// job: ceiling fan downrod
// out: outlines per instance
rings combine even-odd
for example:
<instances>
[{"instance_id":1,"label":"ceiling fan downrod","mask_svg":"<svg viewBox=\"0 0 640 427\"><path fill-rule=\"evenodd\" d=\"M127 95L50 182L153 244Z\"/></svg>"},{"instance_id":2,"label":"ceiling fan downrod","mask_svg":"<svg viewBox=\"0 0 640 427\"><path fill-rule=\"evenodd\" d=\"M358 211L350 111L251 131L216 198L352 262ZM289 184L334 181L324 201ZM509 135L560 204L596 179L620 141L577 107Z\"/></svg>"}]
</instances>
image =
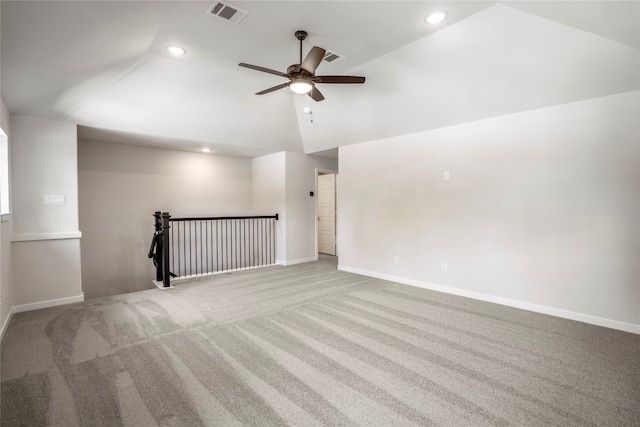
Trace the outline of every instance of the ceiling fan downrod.
<instances>
[{"instance_id":1,"label":"ceiling fan downrod","mask_svg":"<svg viewBox=\"0 0 640 427\"><path fill-rule=\"evenodd\" d=\"M302 64L302 44L303 40L305 40L308 35L309 34L305 31L303 30L299 30L295 32L295 36L299 41L299 64Z\"/></svg>"}]
</instances>

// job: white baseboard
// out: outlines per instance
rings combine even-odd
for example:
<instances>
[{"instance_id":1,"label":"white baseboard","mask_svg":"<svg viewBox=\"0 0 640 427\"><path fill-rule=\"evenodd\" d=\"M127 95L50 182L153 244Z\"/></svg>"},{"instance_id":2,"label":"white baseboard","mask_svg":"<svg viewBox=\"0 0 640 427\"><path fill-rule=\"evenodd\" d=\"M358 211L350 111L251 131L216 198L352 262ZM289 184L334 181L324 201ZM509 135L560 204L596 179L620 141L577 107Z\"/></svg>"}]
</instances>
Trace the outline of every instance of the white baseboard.
<instances>
[{"instance_id":1,"label":"white baseboard","mask_svg":"<svg viewBox=\"0 0 640 427\"><path fill-rule=\"evenodd\" d=\"M29 304L17 305L12 308L13 313L17 313L58 306L63 305L80 302L84 302L84 293L81 293L80 295L69 297L32 303Z\"/></svg>"},{"instance_id":2,"label":"white baseboard","mask_svg":"<svg viewBox=\"0 0 640 427\"><path fill-rule=\"evenodd\" d=\"M2 326L0 330L0 341L1 343L3 339L6 331L9 325L14 314L14 309L12 306L5 322Z\"/></svg>"},{"instance_id":3,"label":"white baseboard","mask_svg":"<svg viewBox=\"0 0 640 427\"><path fill-rule=\"evenodd\" d=\"M269 267L276 265L284 265L281 261L277 261L273 264L261 265L220 271L214 272L177 277L171 278L170 283L179 284L180 282L184 282L193 279L211 276L230 274L236 272ZM172 285L169 287L164 287L163 282L154 280L152 280L155 286L161 289L170 289L175 287Z\"/></svg>"},{"instance_id":4,"label":"white baseboard","mask_svg":"<svg viewBox=\"0 0 640 427\"><path fill-rule=\"evenodd\" d=\"M288 266L305 263L310 262L317 261L318 259L317 254L315 257L303 258L305 259L290 260L279 262L282 264L280 265Z\"/></svg>"},{"instance_id":5,"label":"white baseboard","mask_svg":"<svg viewBox=\"0 0 640 427\"><path fill-rule=\"evenodd\" d=\"M163 281L153 280L153 284L158 288L162 290L171 289L175 288L171 283L169 287L165 287Z\"/></svg>"},{"instance_id":6,"label":"white baseboard","mask_svg":"<svg viewBox=\"0 0 640 427\"><path fill-rule=\"evenodd\" d=\"M525 302L511 299L444 286L405 278L338 265L338 270L376 278L435 291L446 293L502 305L525 310L554 316L632 333L640 334L640 325L632 324L585 314Z\"/></svg>"}]
</instances>

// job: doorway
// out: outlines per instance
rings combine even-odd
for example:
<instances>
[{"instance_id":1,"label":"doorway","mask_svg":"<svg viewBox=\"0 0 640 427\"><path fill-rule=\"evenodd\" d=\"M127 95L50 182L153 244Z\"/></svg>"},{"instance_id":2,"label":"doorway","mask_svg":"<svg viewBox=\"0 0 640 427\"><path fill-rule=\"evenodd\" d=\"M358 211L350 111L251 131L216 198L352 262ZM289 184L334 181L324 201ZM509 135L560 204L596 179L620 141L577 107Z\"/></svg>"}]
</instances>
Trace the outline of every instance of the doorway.
<instances>
[{"instance_id":1,"label":"doorway","mask_svg":"<svg viewBox=\"0 0 640 427\"><path fill-rule=\"evenodd\" d=\"M329 171L317 170L317 201L316 205L317 219L317 233L316 238L318 255L323 254L337 256L336 233L336 228L337 224L336 215L337 171Z\"/></svg>"}]
</instances>

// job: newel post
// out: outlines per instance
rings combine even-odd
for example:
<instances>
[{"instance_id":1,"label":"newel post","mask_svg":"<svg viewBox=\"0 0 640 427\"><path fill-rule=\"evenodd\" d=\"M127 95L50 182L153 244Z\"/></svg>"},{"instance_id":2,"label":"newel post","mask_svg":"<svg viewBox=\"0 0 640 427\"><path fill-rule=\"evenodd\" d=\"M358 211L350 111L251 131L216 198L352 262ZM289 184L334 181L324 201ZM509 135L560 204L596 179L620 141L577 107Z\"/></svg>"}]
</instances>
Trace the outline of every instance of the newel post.
<instances>
[{"instance_id":1,"label":"newel post","mask_svg":"<svg viewBox=\"0 0 640 427\"><path fill-rule=\"evenodd\" d=\"M162 280L164 287L170 287L169 254L170 247L169 240L169 220L172 216L167 212L163 212L161 215L162 238L161 240L162 256L160 257L162 260L161 264L162 274L162 278L157 280Z\"/></svg>"},{"instance_id":2,"label":"newel post","mask_svg":"<svg viewBox=\"0 0 640 427\"><path fill-rule=\"evenodd\" d=\"M155 254L153 254L154 262L156 269L156 281L160 282L163 280L162 253L162 225L161 212L157 211L154 214L154 238L152 244L151 250L149 256L151 257L155 248Z\"/></svg>"}]
</instances>

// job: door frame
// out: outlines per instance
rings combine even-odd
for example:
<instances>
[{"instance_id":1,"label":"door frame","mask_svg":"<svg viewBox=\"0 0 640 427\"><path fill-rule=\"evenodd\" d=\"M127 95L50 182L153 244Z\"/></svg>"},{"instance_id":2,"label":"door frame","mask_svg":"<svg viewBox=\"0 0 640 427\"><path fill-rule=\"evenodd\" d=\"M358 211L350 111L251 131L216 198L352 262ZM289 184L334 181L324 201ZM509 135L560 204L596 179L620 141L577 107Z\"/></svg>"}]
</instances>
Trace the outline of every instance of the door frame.
<instances>
[{"instance_id":1,"label":"door frame","mask_svg":"<svg viewBox=\"0 0 640 427\"><path fill-rule=\"evenodd\" d=\"M335 183L335 196L336 200L335 207L336 211L335 216L336 233L335 234L335 249L336 255L334 256L339 256L338 249L338 232L337 234L338 224L337 210L338 208L337 202L338 196L338 170L330 169L319 168L315 168L315 215L314 219L315 229L315 256L317 260L319 257L319 253L318 249L319 245L318 236L318 176L321 174L335 174L336 178Z\"/></svg>"}]
</instances>

